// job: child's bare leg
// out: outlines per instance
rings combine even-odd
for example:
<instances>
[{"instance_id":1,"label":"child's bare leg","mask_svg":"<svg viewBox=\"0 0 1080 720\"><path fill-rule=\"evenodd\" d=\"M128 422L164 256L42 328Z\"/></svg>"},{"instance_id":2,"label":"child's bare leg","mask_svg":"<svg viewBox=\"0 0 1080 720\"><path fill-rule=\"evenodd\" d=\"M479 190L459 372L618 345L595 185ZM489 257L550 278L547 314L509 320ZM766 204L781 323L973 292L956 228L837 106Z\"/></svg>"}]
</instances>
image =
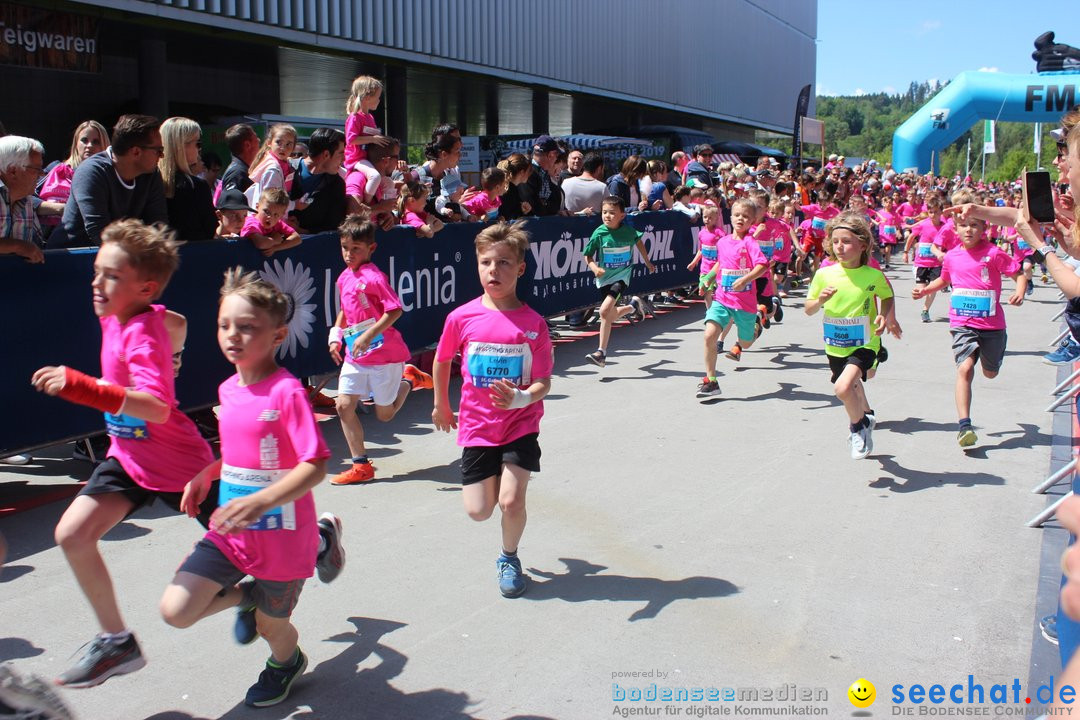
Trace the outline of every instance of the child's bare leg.
<instances>
[{"instance_id":1,"label":"child's bare leg","mask_svg":"<svg viewBox=\"0 0 1080 720\"><path fill-rule=\"evenodd\" d=\"M708 320L705 324L704 337L705 349L704 347L705 376L708 378L716 377L716 363L718 354L716 344L717 339L720 337L721 329L717 323Z\"/></svg>"},{"instance_id":2,"label":"child's bare leg","mask_svg":"<svg viewBox=\"0 0 1080 720\"><path fill-rule=\"evenodd\" d=\"M463 485L462 492L464 507L469 517L476 521L483 521L490 517L498 501L500 481L498 476L491 476L479 482Z\"/></svg>"},{"instance_id":3,"label":"child's bare leg","mask_svg":"<svg viewBox=\"0 0 1080 720\"><path fill-rule=\"evenodd\" d=\"M274 661L280 665L287 665L294 661L298 644L298 633L289 618L279 618L271 617L257 608L255 612L257 630L270 647Z\"/></svg>"},{"instance_id":4,"label":"child's bare leg","mask_svg":"<svg viewBox=\"0 0 1080 720\"><path fill-rule=\"evenodd\" d=\"M411 383L402 380L399 386L397 395L392 405L375 405L375 414L377 419L382 422L387 422L394 418L403 406L412 389Z\"/></svg>"},{"instance_id":5,"label":"child's bare leg","mask_svg":"<svg viewBox=\"0 0 1080 720\"><path fill-rule=\"evenodd\" d=\"M512 553L516 552L525 528L527 519L526 506L526 492L531 472L510 462L503 465L498 501L503 516L501 521L503 550Z\"/></svg>"},{"instance_id":6,"label":"child's bare leg","mask_svg":"<svg viewBox=\"0 0 1080 720\"><path fill-rule=\"evenodd\" d=\"M105 533L120 522L132 509L132 503L122 493L105 493L96 495L80 495L76 497L60 519L55 530L55 540L62 549L79 585L91 606L103 632L115 634L126 629L119 609L110 575L98 548L98 543Z\"/></svg>"},{"instance_id":7,"label":"child's bare leg","mask_svg":"<svg viewBox=\"0 0 1080 720\"><path fill-rule=\"evenodd\" d=\"M335 400L337 410L344 434L352 457L361 457L366 455L365 437L362 425L356 413L358 396L339 393Z\"/></svg>"},{"instance_id":8,"label":"child's bare leg","mask_svg":"<svg viewBox=\"0 0 1080 720\"><path fill-rule=\"evenodd\" d=\"M243 594L240 588L236 586L223 589L221 585L207 578L184 571L179 571L165 591L158 606L163 618L167 624L180 628L186 628L211 615L236 606L241 602Z\"/></svg>"},{"instance_id":9,"label":"child's bare leg","mask_svg":"<svg viewBox=\"0 0 1080 720\"><path fill-rule=\"evenodd\" d=\"M615 297L609 295L603 299L600 309L600 316L601 318L599 340L599 349L606 353L610 338L613 323L617 320L633 311L633 307L628 305L617 306Z\"/></svg>"},{"instance_id":10,"label":"child's bare leg","mask_svg":"<svg viewBox=\"0 0 1080 720\"><path fill-rule=\"evenodd\" d=\"M849 364L844 369L834 385L835 394L843 403L851 424L857 423L862 419L869 407L866 400L864 387L861 378L861 370L858 366Z\"/></svg>"}]
</instances>

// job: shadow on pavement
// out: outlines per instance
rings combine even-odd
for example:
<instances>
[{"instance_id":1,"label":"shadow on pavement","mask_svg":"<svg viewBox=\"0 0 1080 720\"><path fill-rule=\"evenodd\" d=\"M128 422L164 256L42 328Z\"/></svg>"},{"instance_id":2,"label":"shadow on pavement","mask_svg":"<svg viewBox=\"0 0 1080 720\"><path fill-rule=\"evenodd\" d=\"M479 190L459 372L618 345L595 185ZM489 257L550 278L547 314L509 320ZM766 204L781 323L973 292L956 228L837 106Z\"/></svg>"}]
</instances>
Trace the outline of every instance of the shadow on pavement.
<instances>
[{"instance_id":1,"label":"shadow on pavement","mask_svg":"<svg viewBox=\"0 0 1080 720\"><path fill-rule=\"evenodd\" d=\"M644 602L645 606L633 612L628 618L631 622L654 618L669 604L678 600L689 600L727 596L739 592L738 587L725 579L697 576L674 580L606 574L601 574L608 567L573 558L560 558L568 572L558 574L533 568L527 569L531 575L547 579L543 582L532 580L524 599L536 601L558 599L571 602L606 601Z\"/></svg>"},{"instance_id":2,"label":"shadow on pavement","mask_svg":"<svg viewBox=\"0 0 1080 720\"><path fill-rule=\"evenodd\" d=\"M4 662L16 659L35 657L44 653L44 650L35 646L29 641L23 638L13 637L0 638L0 662Z\"/></svg>"},{"instance_id":3,"label":"shadow on pavement","mask_svg":"<svg viewBox=\"0 0 1080 720\"><path fill-rule=\"evenodd\" d=\"M888 489L894 492L906 493L947 485L956 485L964 487L971 487L977 485L1004 485L1004 480L999 476L986 473L958 472L954 471L938 472L917 471L906 468L895 461L893 455L872 455L869 459L876 460L881 464L882 470L894 477L881 477L870 483L870 487Z\"/></svg>"}]
</instances>

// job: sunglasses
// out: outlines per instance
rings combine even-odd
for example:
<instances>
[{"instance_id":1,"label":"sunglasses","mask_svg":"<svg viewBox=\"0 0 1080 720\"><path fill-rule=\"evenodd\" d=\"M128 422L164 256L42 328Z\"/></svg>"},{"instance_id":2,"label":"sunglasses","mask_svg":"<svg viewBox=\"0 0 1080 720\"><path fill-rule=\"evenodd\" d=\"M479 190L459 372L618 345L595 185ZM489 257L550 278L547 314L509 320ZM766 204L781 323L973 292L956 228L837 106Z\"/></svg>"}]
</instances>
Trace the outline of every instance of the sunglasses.
<instances>
[{"instance_id":1,"label":"sunglasses","mask_svg":"<svg viewBox=\"0 0 1080 720\"><path fill-rule=\"evenodd\" d=\"M1057 149L1057 155L1059 159L1064 158L1067 154L1067 142L1059 140L1060 141L1056 141Z\"/></svg>"}]
</instances>

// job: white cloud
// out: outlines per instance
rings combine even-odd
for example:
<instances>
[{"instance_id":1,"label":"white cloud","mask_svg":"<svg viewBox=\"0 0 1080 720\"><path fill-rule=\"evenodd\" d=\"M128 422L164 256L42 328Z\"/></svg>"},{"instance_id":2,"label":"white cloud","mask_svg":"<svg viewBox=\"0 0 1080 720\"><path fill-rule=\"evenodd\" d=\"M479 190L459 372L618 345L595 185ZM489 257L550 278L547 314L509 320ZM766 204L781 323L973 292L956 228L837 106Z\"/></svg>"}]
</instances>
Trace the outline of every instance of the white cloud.
<instances>
[{"instance_id":1,"label":"white cloud","mask_svg":"<svg viewBox=\"0 0 1080 720\"><path fill-rule=\"evenodd\" d=\"M982 72L996 73L1000 72L999 68L995 66L996 67L980 67L977 71Z\"/></svg>"},{"instance_id":2,"label":"white cloud","mask_svg":"<svg viewBox=\"0 0 1080 720\"><path fill-rule=\"evenodd\" d=\"M816 95L819 96L830 97L834 97L838 96L838 93L828 87L824 85L819 84L816 89Z\"/></svg>"},{"instance_id":3,"label":"white cloud","mask_svg":"<svg viewBox=\"0 0 1080 720\"><path fill-rule=\"evenodd\" d=\"M862 96L866 94L866 92L861 88L856 88L854 91L854 95L857 96Z\"/></svg>"},{"instance_id":4,"label":"white cloud","mask_svg":"<svg viewBox=\"0 0 1080 720\"><path fill-rule=\"evenodd\" d=\"M881 92L887 94L896 94L897 92L896 88L890 85L887 85L882 88Z\"/></svg>"},{"instance_id":5,"label":"white cloud","mask_svg":"<svg viewBox=\"0 0 1080 720\"><path fill-rule=\"evenodd\" d=\"M921 24L918 30L918 34L923 35L938 30L943 26L940 20L924 20Z\"/></svg>"}]
</instances>

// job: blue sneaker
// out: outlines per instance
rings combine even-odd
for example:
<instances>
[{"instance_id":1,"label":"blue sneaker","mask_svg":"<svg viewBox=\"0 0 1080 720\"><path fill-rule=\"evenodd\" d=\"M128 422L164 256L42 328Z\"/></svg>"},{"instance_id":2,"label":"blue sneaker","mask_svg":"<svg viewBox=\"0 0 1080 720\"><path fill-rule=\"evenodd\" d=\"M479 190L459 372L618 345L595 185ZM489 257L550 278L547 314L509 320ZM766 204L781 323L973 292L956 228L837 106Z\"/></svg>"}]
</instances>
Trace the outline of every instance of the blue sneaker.
<instances>
[{"instance_id":1,"label":"blue sneaker","mask_svg":"<svg viewBox=\"0 0 1080 720\"><path fill-rule=\"evenodd\" d=\"M504 597L512 598L522 595L526 589L526 579L522 571L520 561L517 557L509 558L501 554L497 561L497 567L500 591Z\"/></svg>"},{"instance_id":2,"label":"blue sneaker","mask_svg":"<svg viewBox=\"0 0 1080 720\"><path fill-rule=\"evenodd\" d=\"M268 707L280 703L286 699L295 680L302 675L308 664L307 658L301 650L297 648L296 658L291 666L282 666L269 659L256 684L249 688L244 701L248 707Z\"/></svg>"},{"instance_id":3,"label":"blue sneaker","mask_svg":"<svg viewBox=\"0 0 1080 720\"><path fill-rule=\"evenodd\" d=\"M258 636L257 626L255 614L256 607L253 603L249 606L238 606L233 630L235 639L238 644L245 645L252 643Z\"/></svg>"},{"instance_id":4,"label":"blue sneaker","mask_svg":"<svg viewBox=\"0 0 1080 720\"><path fill-rule=\"evenodd\" d=\"M1069 364L1080 359L1080 345L1068 335L1056 350L1044 356L1044 362L1048 364L1055 365Z\"/></svg>"}]
</instances>

